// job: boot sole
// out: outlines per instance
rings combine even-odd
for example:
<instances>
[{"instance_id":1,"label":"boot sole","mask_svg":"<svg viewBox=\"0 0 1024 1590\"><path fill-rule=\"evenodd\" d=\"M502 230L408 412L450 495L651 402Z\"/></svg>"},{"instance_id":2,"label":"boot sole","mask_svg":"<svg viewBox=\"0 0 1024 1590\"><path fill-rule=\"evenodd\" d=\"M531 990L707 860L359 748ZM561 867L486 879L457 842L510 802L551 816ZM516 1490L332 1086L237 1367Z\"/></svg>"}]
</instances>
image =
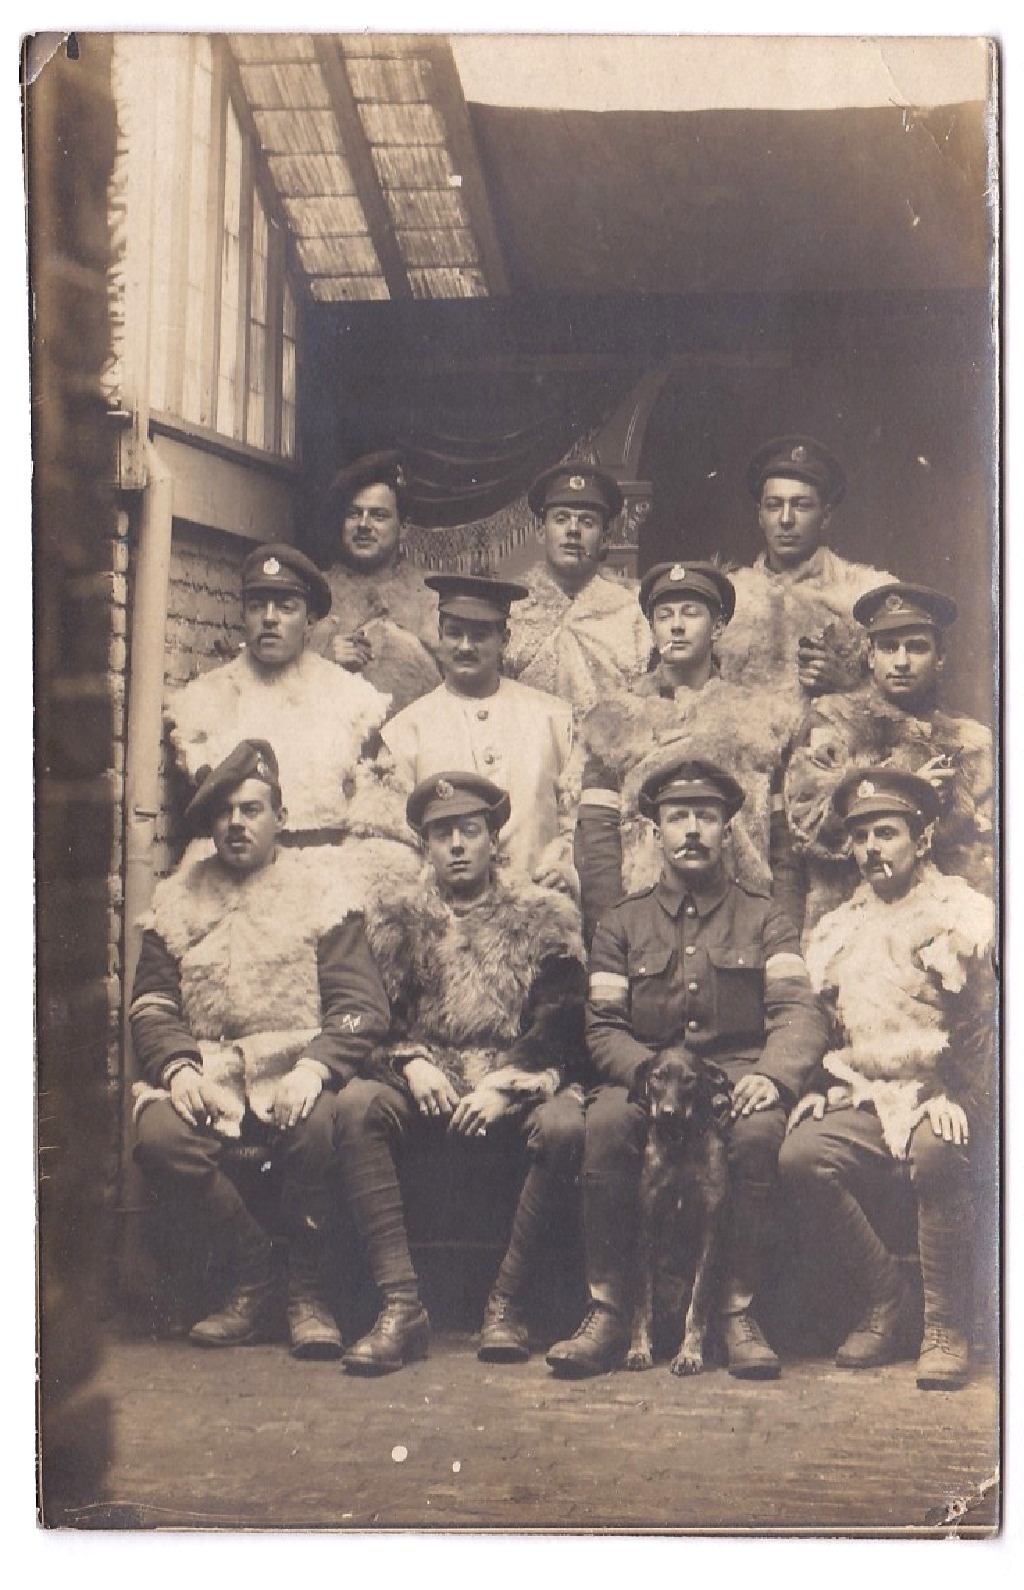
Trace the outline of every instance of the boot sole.
<instances>
[{"instance_id":1,"label":"boot sole","mask_svg":"<svg viewBox=\"0 0 1024 1590\"><path fill-rule=\"evenodd\" d=\"M188 1338L190 1344L206 1349L218 1349L271 1343L280 1339L279 1333L271 1327L252 1331L241 1337L225 1338L217 1338L201 1336L190 1332Z\"/></svg>"},{"instance_id":2,"label":"boot sole","mask_svg":"<svg viewBox=\"0 0 1024 1590\"><path fill-rule=\"evenodd\" d=\"M599 1365L580 1364L568 1361L546 1358L546 1362L557 1378L572 1379L585 1379L615 1372L623 1367L625 1360L625 1352L621 1360L611 1364Z\"/></svg>"},{"instance_id":3,"label":"boot sole","mask_svg":"<svg viewBox=\"0 0 1024 1590\"><path fill-rule=\"evenodd\" d=\"M491 1346L481 1345L477 1350L477 1356L480 1361L496 1363L526 1363L531 1355L528 1347L500 1346Z\"/></svg>"},{"instance_id":4,"label":"boot sole","mask_svg":"<svg viewBox=\"0 0 1024 1590\"><path fill-rule=\"evenodd\" d=\"M301 1361L327 1361L340 1359L343 1352L343 1346L340 1340L335 1342L325 1340L321 1341L292 1344L290 1348L291 1356Z\"/></svg>"},{"instance_id":5,"label":"boot sole","mask_svg":"<svg viewBox=\"0 0 1024 1590\"><path fill-rule=\"evenodd\" d=\"M916 1381L917 1387L922 1390L941 1391L957 1391L962 1389L966 1386L968 1379L966 1375L962 1378L943 1378L928 1376L919 1376Z\"/></svg>"},{"instance_id":6,"label":"boot sole","mask_svg":"<svg viewBox=\"0 0 1024 1590\"><path fill-rule=\"evenodd\" d=\"M772 1380L781 1378L781 1363L750 1366L728 1366L728 1373L735 1378L755 1380Z\"/></svg>"}]
</instances>

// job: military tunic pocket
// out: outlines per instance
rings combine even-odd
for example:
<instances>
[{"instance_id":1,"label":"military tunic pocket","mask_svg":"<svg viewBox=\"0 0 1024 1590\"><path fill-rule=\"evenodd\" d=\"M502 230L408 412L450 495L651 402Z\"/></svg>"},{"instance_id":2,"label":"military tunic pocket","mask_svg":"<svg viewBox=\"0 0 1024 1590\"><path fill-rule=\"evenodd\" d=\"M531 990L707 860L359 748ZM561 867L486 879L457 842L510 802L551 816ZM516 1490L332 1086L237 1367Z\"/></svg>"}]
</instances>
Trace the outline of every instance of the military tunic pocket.
<instances>
[{"instance_id":1,"label":"military tunic pocket","mask_svg":"<svg viewBox=\"0 0 1024 1590\"><path fill-rule=\"evenodd\" d=\"M764 958L760 947L709 949L708 954L712 969L717 1030L718 1036L754 1037L761 1042L764 1031Z\"/></svg>"},{"instance_id":2,"label":"military tunic pocket","mask_svg":"<svg viewBox=\"0 0 1024 1590\"><path fill-rule=\"evenodd\" d=\"M627 959L627 968L630 986L631 1022L634 1033L641 1041L662 1043L674 1036L681 1019L682 993L673 977L676 955L673 947L661 943L653 942L629 948Z\"/></svg>"}]
</instances>

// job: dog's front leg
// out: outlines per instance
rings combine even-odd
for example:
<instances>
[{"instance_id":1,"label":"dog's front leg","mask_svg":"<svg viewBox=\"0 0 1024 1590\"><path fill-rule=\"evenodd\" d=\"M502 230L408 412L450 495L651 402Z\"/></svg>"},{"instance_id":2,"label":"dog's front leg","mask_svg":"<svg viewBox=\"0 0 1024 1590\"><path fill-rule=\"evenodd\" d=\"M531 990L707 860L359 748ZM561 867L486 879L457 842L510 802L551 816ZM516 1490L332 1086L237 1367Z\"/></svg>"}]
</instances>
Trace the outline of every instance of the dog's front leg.
<instances>
[{"instance_id":1,"label":"dog's front leg","mask_svg":"<svg viewBox=\"0 0 1024 1590\"><path fill-rule=\"evenodd\" d=\"M640 1191L640 1228L639 1257L632 1337L630 1348L626 1358L626 1367L631 1370L647 1370L653 1366L653 1324L656 1240L655 1233L655 1179L651 1144L645 1152Z\"/></svg>"},{"instance_id":2,"label":"dog's front leg","mask_svg":"<svg viewBox=\"0 0 1024 1590\"><path fill-rule=\"evenodd\" d=\"M714 1262L721 1223L721 1204L710 1207L702 1200L703 1239L697 1262L681 1347L670 1365L672 1374L681 1376L701 1373L704 1366L704 1345L708 1326L714 1279Z\"/></svg>"}]
</instances>

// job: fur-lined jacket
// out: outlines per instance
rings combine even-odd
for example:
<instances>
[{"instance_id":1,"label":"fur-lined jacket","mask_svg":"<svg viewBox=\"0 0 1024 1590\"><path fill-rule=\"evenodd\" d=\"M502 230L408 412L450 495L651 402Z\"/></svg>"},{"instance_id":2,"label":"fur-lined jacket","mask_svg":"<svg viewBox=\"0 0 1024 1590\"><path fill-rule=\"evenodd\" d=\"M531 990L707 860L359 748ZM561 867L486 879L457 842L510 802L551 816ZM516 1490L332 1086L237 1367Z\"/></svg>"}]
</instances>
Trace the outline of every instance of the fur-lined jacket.
<instances>
[{"instance_id":1,"label":"fur-lined jacket","mask_svg":"<svg viewBox=\"0 0 1024 1590\"><path fill-rule=\"evenodd\" d=\"M305 650L293 663L274 671L259 669L246 651L227 664L209 670L178 690L166 708L171 741L179 767L193 783L201 766L214 767L244 738L252 736L269 741L277 756L289 831L344 827L350 782L363 750L385 719L389 700L365 680Z\"/></svg>"},{"instance_id":2,"label":"fur-lined jacket","mask_svg":"<svg viewBox=\"0 0 1024 1590\"><path fill-rule=\"evenodd\" d=\"M515 604L510 621L511 636L504 657L504 667L509 676L568 701L577 716L614 691L641 677L647 667L651 646L649 626L637 600L637 585L620 581L599 572L573 597L567 596L543 563L528 570L529 597Z\"/></svg>"},{"instance_id":3,"label":"fur-lined jacket","mask_svg":"<svg viewBox=\"0 0 1024 1590\"><path fill-rule=\"evenodd\" d=\"M824 545L795 570L772 571L763 552L751 567L728 572L736 593L736 609L717 646L724 680L777 692L789 711L788 734L795 732L809 703L797 677L797 646L801 636L823 636L843 672L844 688L852 688L863 680L866 645L864 631L852 618L853 604L869 590L895 578L888 573L845 560Z\"/></svg>"},{"instance_id":4,"label":"fur-lined jacket","mask_svg":"<svg viewBox=\"0 0 1024 1590\"><path fill-rule=\"evenodd\" d=\"M932 858L941 872L961 876L974 888L990 896L993 888L993 771L992 738L988 729L969 717L935 709L919 716L887 701L872 683L850 693L821 696L807 716L789 754L783 787L787 817L794 848L804 859L807 896L805 919L808 928L850 894L858 881L845 831L832 806L833 793L847 773L858 767L889 767L915 772L938 756L950 757L956 776L932 834Z\"/></svg>"},{"instance_id":5,"label":"fur-lined jacket","mask_svg":"<svg viewBox=\"0 0 1024 1590\"><path fill-rule=\"evenodd\" d=\"M651 823L639 815L637 801L643 781L683 753L727 767L746 792L745 805L733 820L727 862L729 872L748 888L767 890L771 882L771 824L772 786L784 730L772 692L745 689L714 676L699 690L673 690L658 668L643 678L631 692L618 692L588 712L581 726L584 765L575 848L575 862L590 936L602 911L625 894L651 886L660 875L663 858Z\"/></svg>"},{"instance_id":6,"label":"fur-lined jacket","mask_svg":"<svg viewBox=\"0 0 1024 1590\"><path fill-rule=\"evenodd\" d=\"M361 905L344 876L337 855L326 861L324 851L284 851L271 863L243 877L228 871L215 855L190 859L156 887L151 911L142 919L143 939L130 1010L133 1045L145 1082L135 1085L136 1112L163 1093L181 1063L197 1065L220 1089L224 1105L214 1123L223 1136L237 1136L247 1098L254 1113L267 1119L276 1084L301 1055L325 1065L335 1088L368 1063L372 1049L386 1038L389 1025L388 1001L366 940Z\"/></svg>"},{"instance_id":7,"label":"fur-lined jacket","mask_svg":"<svg viewBox=\"0 0 1024 1590\"><path fill-rule=\"evenodd\" d=\"M874 1107L893 1156L905 1157L912 1132L925 1113L925 1101L944 1095L962 1104L974 1125L993 1108L993 985L990 959L995 934L992 903L957 877L946 877L926 862L906 895L892 903L881 900L865 880L847 902L821 919L811 934L804 954L811 980L833 1018L833 1043L821 1062L830 1082L845 1084L852 1105Z\"/></svg>"},{"instance_id":8,"label":"fur-lined jacket","mask_svg":"<svg viewBox=\"0 0 1024 1590\"><path fill-rule=\"evenodd\" d=\"M441 895L431 868L425 867L416 885L389 889L383 877L367 910L367 937L381 971L394 1016L389 1051L398 1066L416 1052L426 1051L462 1095L483 1084L501 1089L525 1104L549 1096L579 1072L584 1057L583 1022L586 981L578 914L566 897L517 878L507 882L496 877L483 899L462 908Z\"/></svg>"},{"instance_id":9,"label":"fur-lined jacket","mask_svg":"<svg viewBox=\"0 0 1024 1590\"><path fill-rule=\"evenodd\" d=\"M441 679L437 661L438 611L436 594L424 586L424 571L405 562L369 575L336 564L325 574L332 592L331 613L314 627L309 642L311 650L333 662L333 642L361 630L371 644L372 657L360 676L391 699L390 716L437 686Z\"/></svg>"}]
</instances>

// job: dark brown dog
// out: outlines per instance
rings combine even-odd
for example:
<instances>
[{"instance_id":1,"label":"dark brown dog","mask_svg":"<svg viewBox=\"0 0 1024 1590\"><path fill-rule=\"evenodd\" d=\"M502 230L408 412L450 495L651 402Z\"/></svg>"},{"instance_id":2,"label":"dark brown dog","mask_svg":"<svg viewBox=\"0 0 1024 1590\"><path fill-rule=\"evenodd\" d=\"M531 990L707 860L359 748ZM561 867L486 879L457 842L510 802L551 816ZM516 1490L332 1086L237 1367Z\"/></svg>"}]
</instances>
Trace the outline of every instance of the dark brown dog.
<instances>
[{"instance_id":1,"label":"dark brown dog","mask_svg":"<svg viewBox=\"0 0 1024 1590\"><path fill-rule=\"evenodd\" d=\"M723 1071L679 1045L665 1048L651 1065L642 1067L629 1095L647 1108L648 1132L641 1176L638 1284L631 1345L625 1367L639 1371L653 1366L657 1334L659 1279L666 1274L677 1279L676 1298L664 1325L672 1330L672 1374L687 1375L701 1372L713 1290L716 1252L728 1188L728 1170L723 1136L729 1119L731 1086ZM685 1307L685 1324L679 1344L679 1326Z\"/></svg>"}]
</instances>

